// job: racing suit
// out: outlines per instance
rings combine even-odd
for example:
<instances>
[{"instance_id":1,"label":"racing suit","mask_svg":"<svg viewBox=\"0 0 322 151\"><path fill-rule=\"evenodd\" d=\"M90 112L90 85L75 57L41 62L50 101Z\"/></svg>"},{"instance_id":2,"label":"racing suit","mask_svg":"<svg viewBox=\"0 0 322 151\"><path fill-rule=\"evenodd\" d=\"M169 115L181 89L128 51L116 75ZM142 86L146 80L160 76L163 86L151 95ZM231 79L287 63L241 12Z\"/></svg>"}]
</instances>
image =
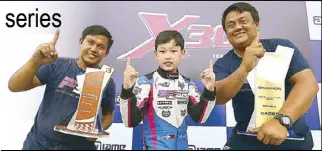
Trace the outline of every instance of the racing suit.
<instances>
[{"instance_id":1,"label":"racing suit","mask_svg":"<svg viewBox=\"0 0 322 151\"><path fill-rule=\"evenodd\" d=\"M187 127L187 113L196 122L203 123L206 121L215 105L215 92L208 91L205 87L201 96L195 84L187 78L178 73L169 73L160 68L155 71L144 76L140 76L132 88L124 90L123 85L120 97L120 110L123 122L126 127L134 127L140 123L143 118L143 140L145 149L150 150L169 149L184 150L188 150Z\"/></svg>"}]
</instances>

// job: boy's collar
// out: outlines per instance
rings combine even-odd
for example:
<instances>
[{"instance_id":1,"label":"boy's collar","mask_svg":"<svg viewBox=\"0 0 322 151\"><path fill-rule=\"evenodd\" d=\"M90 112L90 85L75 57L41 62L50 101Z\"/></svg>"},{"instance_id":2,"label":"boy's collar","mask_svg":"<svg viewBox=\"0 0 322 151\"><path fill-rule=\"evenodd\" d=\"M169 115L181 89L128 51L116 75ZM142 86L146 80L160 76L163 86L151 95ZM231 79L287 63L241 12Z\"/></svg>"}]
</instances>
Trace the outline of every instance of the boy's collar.
<instances>
[{"instance_id":1,"label":"boy's collar","mask_svg":"<svg viewBox=\"0 0 322 151\"><path fill-rule=\"evenodd\" d=\"M176 73L171 73L167 71L166 71L159 67L157 70L157 71L161 77L165 78L166 79L178 79L179 77L179 75L178 68Z\"/></svg>"}]
</instances>

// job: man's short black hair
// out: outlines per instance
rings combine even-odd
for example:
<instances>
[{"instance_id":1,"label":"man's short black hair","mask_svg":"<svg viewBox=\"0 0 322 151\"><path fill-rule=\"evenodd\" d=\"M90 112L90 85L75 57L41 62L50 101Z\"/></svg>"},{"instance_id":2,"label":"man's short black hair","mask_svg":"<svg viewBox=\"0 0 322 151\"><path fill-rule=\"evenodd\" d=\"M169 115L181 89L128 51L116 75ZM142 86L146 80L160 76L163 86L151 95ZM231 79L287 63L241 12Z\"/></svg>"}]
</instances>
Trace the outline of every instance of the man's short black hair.
<instances>
[{"instance_id":1,"label":"man's short black hair","mask_svg":"<svg viewBox=\"0 0 322 151\"><path fill-rule=\"evenodd\" d=\"M98 25L94 25L86 27L82 33L81 42L84 40L87 35L102 35L108 38L108 41L107 50L111 50L110 49L113 44L114 40L112 39L112 35L110 33L104 26Z\"/></svg>"},{"instance_id":2,"label":"man's short black hair","mask_svg":"<svg viewBox=\"0 0 322 151\"><path fill-rule=\"evenodd\" d=\"M254 23L256 23L260 21L260 18L258 12L255 7L254 7L248 3L244 2L238 2L236 3L235 3L229 6L224 12L222 16L222 26L225 32L226 32L225 23L227 14L232 11L239 11L237 12L241 13L245 11L250 12L251 15L254 21Z\"/></svg>"},{"instance_id":3,"label":"man's short black hair","mask_svg":"<svg viewBox=\"0 0 322 151\"><path fill-rule=\"evenodd\" d=\"M156 38L155 43L155 52L157 49L158 45L167 43L171 41L172 40L174 40L176 44L176 46L180 46L182 51L183 49L184 51L184 39L181 33L175 30L167 30L160 32Z\"/></svg>"}]
</instances>

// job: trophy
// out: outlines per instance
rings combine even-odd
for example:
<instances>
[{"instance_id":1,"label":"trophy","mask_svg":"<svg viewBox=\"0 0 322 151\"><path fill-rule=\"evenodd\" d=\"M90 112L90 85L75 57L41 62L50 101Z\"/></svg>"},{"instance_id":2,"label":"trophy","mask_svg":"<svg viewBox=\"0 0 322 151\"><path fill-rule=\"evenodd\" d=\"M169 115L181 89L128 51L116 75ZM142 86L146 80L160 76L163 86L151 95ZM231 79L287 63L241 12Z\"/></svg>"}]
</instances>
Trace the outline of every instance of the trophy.
<instances>
[{"instance_id":1,"label":"trophy","mask_svg":"<svg viewBox=\"0 0 322 151\"><path fill-rule=\"evenodd\" d=\"M285 80L289 67L294 51L295 49L279 45L278 45L275 52L266 52L263 58L259 61L257 65L249 74L247 78L255 98L254 109L253 113L248 126L246 132L239 132L240 134L256 136L256 134L250 133L248 130L252 128L260 127L264 123L274 118L274 117L279 111L282 107L285 101ZM301 140L305 139L302 137L296 136L292 128L288 129L288 137L285 139Z\"/></svg>"},{"instance_id":2,"label":"trophy","mask_svg":"<svg viewBox=\"0 0 322 151\"><path fill-rule=\"evenodd\" d=\"M80 95L78 106L76 111L70 121L68 125L55 125L54 130L62 133L84 137L93 138L98 138L105 137L109 135L109 133L104 131L101 124L101 118L99 112L100 107L104 89L111 77L114 71L114 69L108 66L104 65L101 69L87 68L85 74L77 76L78 86L76 91L74 88L74 92L81 94Z\"/></svg>"}]
</instances>

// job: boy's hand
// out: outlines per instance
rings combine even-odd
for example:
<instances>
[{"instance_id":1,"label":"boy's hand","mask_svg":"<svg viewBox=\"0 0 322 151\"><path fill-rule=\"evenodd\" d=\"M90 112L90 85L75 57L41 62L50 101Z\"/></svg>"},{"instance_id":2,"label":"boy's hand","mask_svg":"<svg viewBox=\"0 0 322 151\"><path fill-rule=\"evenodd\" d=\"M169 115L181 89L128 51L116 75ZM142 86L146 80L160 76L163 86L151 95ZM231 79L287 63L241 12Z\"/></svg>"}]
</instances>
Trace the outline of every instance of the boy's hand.
<instances>
[{"instance_id":1,"label":"boy's hand","mask_svg":"<svg viewBox=\"0 0 322 151\"><path fill-rule=\"evenodd\" d=\"M203 71L200 75L201 78L203 83L207 89L207 90L212 91L214 91L215 87L215 75L213 71L213 67L212 60L210 60L209 65L209 67Z\"/></svg>"}]
</instances>

